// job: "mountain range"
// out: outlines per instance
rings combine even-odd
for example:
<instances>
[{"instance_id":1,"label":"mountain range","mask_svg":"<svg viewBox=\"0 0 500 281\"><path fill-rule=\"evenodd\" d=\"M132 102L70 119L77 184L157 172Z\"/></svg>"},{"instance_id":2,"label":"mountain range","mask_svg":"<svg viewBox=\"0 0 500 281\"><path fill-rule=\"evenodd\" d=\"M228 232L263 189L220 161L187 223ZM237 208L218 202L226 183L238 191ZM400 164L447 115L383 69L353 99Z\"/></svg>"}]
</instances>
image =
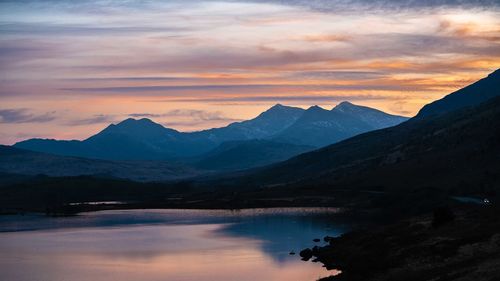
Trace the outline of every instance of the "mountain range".
<instances>
[{"instance_id":1,"label":"mountain range","mask_svg":"<svg viewBox=\"0 0 500 281\"><path fill-rule=\"evenodd\" d=\"M358 134L378 129L394 126L407 120L408 118L400 116L391 115L375 109L367 107L355 105L348 102L343 102L330 110L326 110L318 106L314 106L304 111L299 119L280 133L273 137L273 139L297 144L314 146L319 148L348 138Z\"/></svg>"},{"instance_id":2,"label":"mountain range","mask_svg":"<svg viewBox=\"0 0 500 281\"><path fill-rule=\"evenodd\" d=\"M331 110L326 110L314 105L307 110L277 104L253 119L240 122L236 122L224 127L195 132L179 132L173 129L167 128L148 119L127 119L117 124L112 124L97 134L82 141L73 140L69 141L46 139L31 139L17 143L13 146L23 149L59 155L109 160L176 160L201 156L207 154L212 156L222 151L229 145L224 142L232 142L232 152L236 149L234 141L237 141L241 150L251 153L248 149L255 148L256 140L269 140L258 142L259 148L268 151L268 155L279 155L279 157L272 157L262 163L268 164L274 161L284 160L312 148L318 148L367 131L392 126L407 120L406 117L392 115L370 108L343 102ZM237 167L246 168L252 166L247 163ZM241 141L252 141L246 145ZM273 148L278 151L272 153ZM258 149L252 153L259 153Z\"/></svg>"}]
</instances>

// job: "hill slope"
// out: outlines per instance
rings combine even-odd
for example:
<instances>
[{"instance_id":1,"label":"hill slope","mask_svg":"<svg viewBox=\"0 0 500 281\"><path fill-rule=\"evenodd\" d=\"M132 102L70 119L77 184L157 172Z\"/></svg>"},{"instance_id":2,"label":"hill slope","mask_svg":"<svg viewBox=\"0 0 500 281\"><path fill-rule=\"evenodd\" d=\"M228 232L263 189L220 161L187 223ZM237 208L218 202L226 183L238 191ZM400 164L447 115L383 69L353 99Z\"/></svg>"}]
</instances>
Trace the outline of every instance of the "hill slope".
<instances>
[{"instance_id":1,"label":"hill slope","mask_svg":"<svg viewBox=\"0 0 500 281\"><path fill-rule=\"evenodd\" d=\"M217 144L227 141L240 140L251 140L268 138L281 132L292 124L303 115L304 109L277 104L257 116L258 117L245 121L232 123L225 127L219 128L215 128L191 133L194 137L203 138Z\"/></svg>"},{"instance_id":2,"label":"hill slope","mask_svg":"<svg viewBox=\"0 0 500 281\"><path fill-rule=\"evenodd\" d=\"M90 175L108 178L117 178L128 179L138 181L162 181L171 180L198 175L200 172L188 167L156 161L116 161L98 160L64 156L59 156L29 151L7 146L0 145L0 173L24 175L37 175L41 174L54 177Z\"/></svg>"},{"instance_id":3,"label":"hill slope","mask_svg":"<svg viewBox=\"0 0 500 281\"><path fill-rule=\"evenodd\" d=\"M283 161L297 155L314 149L314 147L284 143L266 140L249 140L247 141L235 141L223 143L215 149L204 155L200 156L201 159L197 160L194 165L198 168L212 170L237 170L250 168L267 165L273 163Z\"/></svg>"},{"instance_id":4,"label":"hill slope","mask_svg":"<svg viewBox=\"0 0 500 281\"><path fill-rule=\"evenodd\" d=\"M500 95L500 68L484 78L441 99L433 102L423 107L418 114L417 117L424 117L446 113L468 106L474 106L494 97Z\"/></svg>"}]
</instances>

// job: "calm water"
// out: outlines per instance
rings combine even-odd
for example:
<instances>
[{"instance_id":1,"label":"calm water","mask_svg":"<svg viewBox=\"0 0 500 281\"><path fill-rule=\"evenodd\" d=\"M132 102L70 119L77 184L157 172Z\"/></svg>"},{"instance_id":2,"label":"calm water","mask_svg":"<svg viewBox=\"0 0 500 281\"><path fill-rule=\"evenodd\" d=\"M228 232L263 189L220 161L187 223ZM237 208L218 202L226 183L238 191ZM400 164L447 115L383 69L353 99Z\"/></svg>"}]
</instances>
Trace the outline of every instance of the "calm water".
<instances>
[{"instance_id":1,"label":"calm water","mask_svg":"<svg viewBox=\"0 0 500 281\"><path fill-rule=\"evenodd\" d=\"M172 281L205 280L223 281L228 280L269 280L314 280L336 273L325 269L319 263L303 262L298 255L292 256L288 254L292 250L296 252L313 245L312 239L332 235L338 235L347 230L345 226L336 224L326 217L336 209L258 209L239 211L172 210L138 210L93 212L66 218L50 218L39 216L0 216L0 280L26 281L131 280L165 280Z\"/></svg>"}]
</instances>

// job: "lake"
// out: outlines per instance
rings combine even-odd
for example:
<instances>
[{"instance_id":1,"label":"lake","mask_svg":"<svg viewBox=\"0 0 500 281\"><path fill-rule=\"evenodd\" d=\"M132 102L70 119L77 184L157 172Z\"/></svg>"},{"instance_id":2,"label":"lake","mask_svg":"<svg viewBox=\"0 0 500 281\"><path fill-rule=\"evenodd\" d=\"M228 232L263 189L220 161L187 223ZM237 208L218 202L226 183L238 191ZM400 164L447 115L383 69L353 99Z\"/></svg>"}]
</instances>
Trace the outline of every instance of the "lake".
<instances>
[{"instance_id":1,"label":"lake","mask_svg":"<svg viewBox=\"0 0 500 281\"><path fill-rule=\"evenodd\" d=\"M152 280L186 281L195 280L212 280L217 281L234 280L242 281L268 280L316 280L336 273L336 271L328 271L319 263L301 261L298 253L301 249L325 243L314 243L311 239L340 235L349 227L332 221L331 215L339 210L331 208L274 208L270 209L252 209L236 211L216 210L129 210L93 212L71 217L47 217L39 215L0 216L0 280L11 281L40 281L119 280L123 281ZM288 255L293 250L297 255Z\"/></svg>"}]
</instances>

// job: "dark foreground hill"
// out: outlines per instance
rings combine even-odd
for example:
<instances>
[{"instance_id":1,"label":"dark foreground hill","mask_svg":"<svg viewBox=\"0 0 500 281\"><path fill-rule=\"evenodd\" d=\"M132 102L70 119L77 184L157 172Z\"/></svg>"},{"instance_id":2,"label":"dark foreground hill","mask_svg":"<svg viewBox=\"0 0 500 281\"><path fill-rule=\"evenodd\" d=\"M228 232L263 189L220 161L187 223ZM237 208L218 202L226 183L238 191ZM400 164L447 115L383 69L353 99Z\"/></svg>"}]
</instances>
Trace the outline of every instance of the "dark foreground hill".
<instances>
[{"instance_id":1,"label":"dark foreground hill","mask_svg":"<svg viewBox=\"0 0 500 281\"><path fill-rule=\"evenodd\" d=\"M417 117L421 118L433 115L437 115L453 111L468 106L475 106L499 95L500 95L500 90L499 86L500 82L500 69L488 75L488 77L482 79L449 95L448 95L441 99L433 102L423 107L418 113Z\"/></svg>"}]
</instances>

